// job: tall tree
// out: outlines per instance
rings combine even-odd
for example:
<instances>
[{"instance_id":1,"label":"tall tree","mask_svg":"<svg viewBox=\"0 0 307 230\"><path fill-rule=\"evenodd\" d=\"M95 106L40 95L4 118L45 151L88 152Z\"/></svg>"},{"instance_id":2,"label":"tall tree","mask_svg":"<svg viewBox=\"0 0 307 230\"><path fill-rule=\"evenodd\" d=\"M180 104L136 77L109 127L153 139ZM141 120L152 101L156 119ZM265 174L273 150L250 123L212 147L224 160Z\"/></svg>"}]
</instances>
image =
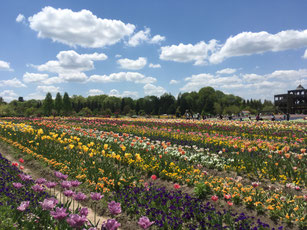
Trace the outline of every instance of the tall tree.
<instances>
[{"instance_id":1,"label":"tall tree","mask_svg":"<svg viewBox=\"0 0 307 230\"><path fill-rule=\"evenodd\" d=\"M43 103L43 106L44 112L46 116L50 116L53 108L53 101L52 96L50 92L49 91L46 95L45 99Z\"/></svg>"},{"instance_id":2,"label":"tall tree","mask_svg":"<svg viewBox=\"0 0 307 230\"><path fill-rule=\"evenodd\" d=\"M72 106L71 101L67 92L65 92L63 98L63 110L65 115L68 115L72 113Z\"/></svg>"},{"instance_id":3,"label":"tall tree","mask_svg":"<svg viewBox=\"0 0 307 230\"><path fill-rule=\"evenodd\" d=\"M59 115L60 115L63 105L63 102L61 94L58 92L56 95L55 102L55 106L54 106L58 116Z\"/></svg>"}]
</instances>

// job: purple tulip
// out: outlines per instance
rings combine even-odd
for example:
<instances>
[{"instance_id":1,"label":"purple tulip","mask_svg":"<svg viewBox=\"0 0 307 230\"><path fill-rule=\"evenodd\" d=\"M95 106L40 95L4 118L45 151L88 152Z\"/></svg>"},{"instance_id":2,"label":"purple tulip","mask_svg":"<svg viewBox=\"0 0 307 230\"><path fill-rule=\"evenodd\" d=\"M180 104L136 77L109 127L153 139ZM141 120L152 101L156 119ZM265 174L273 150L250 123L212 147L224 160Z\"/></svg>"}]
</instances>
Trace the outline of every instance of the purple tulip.
<instances>
[{"instance_id":1,"label":"purple tulip","mask_svg":"<svg viewBox=\"0 0 307 230\"><path fill-rule=\"evenodd\" d=\"M91 193L91 195L90 195L92 200L96 200L97 201L101 199L103 197L105 197L99 193Z\"/></svg>"},{"instance_id":2,"label":"purple tulip","mask_svg":"<svg viewBox=\"0 0 307 230\"><path fill-rule=\"evenodd\" d=\"M19 178L20 177L22 181L28 181L32 180L32 177L29 175L23 174L19 174Z\"/></svg>"},{"instance_id":3,"label":"purple tulip","mask_svg":"<svg viewBox=\"0 0 307 230\"><path fill-rule=\"evenodd\" d=\"M150 226L156 222L153 221L151 222L148 217L143 216L139 219L138 224L142 229L146 229L150 227Z\"/></svg>"},{"instance_id":4,"label":"purple tulip","mask_svg":"<svg viewBox=\"0 0 307 230\"><path fill-rule=\"evenodd\" d=\"M101 230L115 230L122 225L119 223L114 219L108 219L107 222L103 222Z\"/></svg>"},{"instance_id":5,"label":"purple tulip","mask_svg":"<svg viewBox=\"0 0 307 230\"><path fill-rule=\"evenodd\" d=\"M112 202L108 203L108 208L110 212L112 215L116 215L121 213L121 204L119 203L114 202L116 201L110 201Z\"/></svg>"},{"instance_id":6,"label":"purple tulip","mask_svg":"<svg viewBox=\"0 0 307 230\"><path fill-rule=\"evenodd\" d=\"M42 186L38 184L35 185L31 187L35 192L41 192L45 190L46 189Z\"/></svg>"},{"instance_id":7,"label":"purple tulip","mask_svg":"<svg viewBox=\"0 0 307 230\"><path fill-rule=\"evenodd\" d=\"M78 201L82 201L86 199L87 199L87 197L84 193L80 192L78 192L78 193L73 195L73 198Z\"/></svg>"},{"instance_id":8,"label":"purple tulip","mask_svg":"<svg viewBox=\"0 0 307 230\"><path fill-rule=\"evenodd\" d=\"M50 213L53 218L59 220L63 219L69 214L65 212L67 211L66 208L58 208L57 206L56 211L51 211Z\"/></svg>"},{"instance_id":9,"label":"purple tulip","mask_svg":"<svg viewBox=\"0 0 307 230\"><path fill-rule=\"evenodd\" d=\"M39 202L41 205L43 210L49 210L49 211L53 209L56 205L58 202L58 200L54 198L49 198L45 199L43 202Z\"/></svg>"},{"instance_id":10,"label":"purple tulip","mask_svg":"<svg viewBox=\"0 0 307 230\"><path fill-rule=\"evenodd\" d=\"M18 189L24 186L22 185L24 184L19 183L12 183L14 187Z\"/></svg>"},{"instance_id":11,"label":"purple tulip","mask_svg":"<svg viewBox=\"0 0 307 230\"><path fill-rule=\"evenodd\" d=\"M46 185L45 183L46 187L51 188L53 188L58 184L55 182L48 181L47 183L46 181Z\"/></svg>"},{"instance_id":12,"label":"purple tulip","mask_svg":"<svg viewBox=\"0 0 307 230\"><path fill-rule=\"evenodd\" d=\"M70 189L68 188L72 187L71 181L63 181L62 183L61 181L61 186L65 189Z\"/></svg>"},{"instance_id":13,"label":"purple tulip","mask_svg":"<svg viewBox=\"0 0 307 230\"><path fill-rule=\"evenodd\" d=\"M56 171L55 170L54 175L58 178L64 180L66 180L68 177L68 175L65 175L60 172Z\"/></svg>"},{"instance_id":14,"label":"purple tulip","mask_svg":"<svg viewBox=\"0 0 307 230\"><path fill-rule=\"evenodd\" d=\"M86 217L84 216L80 216L77 214L70 214L68 218L67 217L66 221L71 227L76 228L82 227L84 224L84 223L88 221Z\"/></svg>"},{"instance_id":15,"label":"purple tulip","mask_svg":"<svg viewBox=\"0 0 307 230\"><path fill-rule=\"evenodd\" d=\"M88 213L88 208L84 207L85 208L79 208L79 212L81 216L85 216L86 217L87 216L89 212Z\"/></svg>"},{"instance_id":16,"label":"purple tulip","mask_svg":"<svg viewBox=\"0 0 307 230\"><path fill-rule=\"evenodd\" d=\"M20 205L17 209L17 210L22 211L22 212L26 210L29 206L30 201L23 201L23 203L22 201Z\"/></svg>"},{"instance_id":17,"label":"purple tulip","mask_svg":"<svg viewBox=\"0 0 307 230\"><path fill-rule=\"evenodd\" d=\"M81 184L83 183L78 181L79 180L73 180L75 181L71 181L71 185L74 187L77 187Z\"/></svg>"},{"instance_id":18,"label":"purple tulip","mask_svg":"<svg viewBox=\"0 0 307 230\"><path fill-rule=\"evenodd\" d=\"M74 195L76 193L74 191L70 190L65 190L63 193L65 196L70 197Z\"/></svg>"},{"instance_id":19,"label":"purple tulip","mask_svg":"<svg viewBox=\"0 0 307 230\"><path fill-rule=\"evenodd\" d=\"M36 181L37 184L43 184L47 182L48 181L44 178L38 178Z\"/></svg>"}]
</instances>

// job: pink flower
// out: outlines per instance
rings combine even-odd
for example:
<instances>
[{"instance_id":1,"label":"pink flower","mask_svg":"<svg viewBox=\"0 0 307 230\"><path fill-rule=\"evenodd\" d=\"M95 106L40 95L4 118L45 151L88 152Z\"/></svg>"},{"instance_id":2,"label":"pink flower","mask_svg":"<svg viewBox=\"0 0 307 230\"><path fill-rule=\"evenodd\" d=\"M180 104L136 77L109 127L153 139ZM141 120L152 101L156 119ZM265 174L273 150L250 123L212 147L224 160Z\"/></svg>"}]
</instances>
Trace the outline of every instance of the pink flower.
<instances>
[{"instance_id":1,"label":"pink flower","mask_svg":"<svg viewBox=\"0 0 307 230\"><path fill-rule=\"evenodd\" d=\"M230 200L231 196L230 194L226 194L225 196L224 194L224 198L228 200L229 198Z\"/></svg>"},{"instance_id":2,"label":"pink flower","mask_svg":"<svg viewBox=\"0 0 307 230\"><path fill-rule=\"evenodd\" d=\"M300 187L299 186L295 186L295 190L299 191L300 189Z\"/></svg>"},{"instance_id":3,"label":"pink flower","mask_svg":"<svg viewBox=\"0 0 307 230\"><path fill-rule=\"evenodd\" d=\"M107 222L103 222L102 227L101 229L104 230L118 230L116 229L122 225L119 223L114 219L108 219Z\"/></svg>"},{"instance_id":4,"label":"pink flower","mask_svg":"<svg viewBox=\"0 0 307 230\"><path fill-rule=\"evenodd\" d=\"M24 174L19 174L18 176L20 177L22 181L28 181L32 180L32 177L28 175Z\"/></svg>"},{"instance_id":5,"label":"pink flower","mask_svg":"<svg viewBox=\"0 0 307 230\"><path fill-rule=\"evenodd\" d=\"M218 200L218 196L215 195L214 194L211 198L212 201L216 202Z\"/></svg>"},{"instance_id":6,"label":"pink flower","mask_svg":"<svg viewBox=\"0 0 307 230\"><path fill-rule=\"evenodd\" d=\"M14 187L18 189L24 186L22 185L24 184L19 183L12 183Z\"/></svg>"},{"instance_id":7,"label":"pink flower","mask_svg":"<svg viewBox=\"0 0 307 230\"><path fill-rule=\"evenodd\" d=\"M230 201L229 201L226 203L230 206L232 206L234 204Z\"/></svg>"},{"instance_id":8,"label":"pink flower","mask_svg":"<svg viewBox=\"0 0 307 230\"><path fill-rule=\"evenodd\" d=\"M24 159L20 158L19 161L20 163L24 163Z\"/></svg>"},{"instance_id":9,"label":"pink flower","mask_svg":"<svg viewBox=\"0 0 307 230\"><path fill-rule=\"evenodd\" d=\"M22 201L20 205L17 209L17 210L22 211L22 212L26 210L29 206L30 201L23 201L23 203Z\"/></svg>"},{"instance_id":10,"label":"pink flower","mask_svg":"<svg viewBox=\"0 0 307 230\"><path fill-rule=\"evenodd\" d=\"M156 222L153 221L151 222L148 217L143 216L139 219L138 224L142 229L146 229L150 227L150 226Z\"/></svg>"},{"instance_id":11,"label":"pink flower","mask_svg":"<svg viewBox=\"0 0 307 230\"><path fill-rule=\"evenodd\" d=\"M180 185L176 183L176 185L175 183L173 187L175 188L173 189L180 189L182 187Z\"/></svg>"},{"instance_id":12,"label":"pink flower","mask_svg":"<svg viewBox=\"0 0 307 230\"><path fill-rule=\"evenodd\" d=\"M157 176L156 175L152 175L151 178L152 180L156 180L157 178Z\"/></svg>"}]
</instances>

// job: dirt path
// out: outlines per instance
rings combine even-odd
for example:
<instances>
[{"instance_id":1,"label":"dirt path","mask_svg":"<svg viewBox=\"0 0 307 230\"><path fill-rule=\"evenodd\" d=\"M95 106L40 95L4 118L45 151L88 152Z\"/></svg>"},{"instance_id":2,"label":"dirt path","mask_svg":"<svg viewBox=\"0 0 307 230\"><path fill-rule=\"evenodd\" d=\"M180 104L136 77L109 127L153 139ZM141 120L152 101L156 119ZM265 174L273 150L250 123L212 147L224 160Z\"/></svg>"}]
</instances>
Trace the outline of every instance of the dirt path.
<instances>
[{"instance_id":1,"label":"dirt path","mask_svg":"<svg viewBox=\"0 0 307 230\"><path fill-rule=\"evenodd\" d=\"M76 201L74 201L74 205L75 209L77 207L83 208L84 207L88 208L89 213L88 214L87 218L94 224L95 214L94 210L90 208L83 205ZM27 174L31 175L31 177L35 180L44 176L31 169L31 168L23 164L24 168L22 171ZM65 197L63 193L57 187L55 190L55 194L54 192L51 192L51 195L55 196L58 200L62 202L66 202L67 201L67 197ZM15 158L11 155L7 153L7 152L4 147L0 145L0 151L3 156L7 159L12 162L18 162L18 159ZM96 224L99 220L99 226L97 227L101 227L101 224L108 219L112 219L110 217L104 216L100 216L96 215ZM73 209L73 203L71 203L70 208L71 209Z\"/></svg>"}]
</instances>

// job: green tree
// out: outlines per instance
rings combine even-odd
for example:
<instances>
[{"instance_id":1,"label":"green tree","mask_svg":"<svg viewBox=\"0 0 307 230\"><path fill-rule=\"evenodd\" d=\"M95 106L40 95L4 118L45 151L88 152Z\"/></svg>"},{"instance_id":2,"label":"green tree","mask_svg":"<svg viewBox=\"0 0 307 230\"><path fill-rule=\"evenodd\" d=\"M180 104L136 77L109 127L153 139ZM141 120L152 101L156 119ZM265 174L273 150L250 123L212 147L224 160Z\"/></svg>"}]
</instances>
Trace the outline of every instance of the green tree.
<instances>
[{"instance_id":1,"label":"green tree","mask_svg":"<svg viewBox=\"0 0 307 230\"><path fill-rule=\"evenodd\" d=\"M60 115L62 109L63 103L62 97L60 93L58 92L56 95L55 102L55 106L54 106L58 116L59 115Z\"/></svg>"},{"instance_id":2,"label":"green tree","mask_svg":"<svg viewBox=\"0 0 307 230\"><path fill-rule=\"evenodd\" d=\"M50 116L53 108L54 107L53 102L52 96L50 92L49 91L46 95L46 96L43 103L44 114L47 116Z\"/></svg>"},{"instance_id":3,"label":"green tree","mask_svg":"<svg viewBox=\"0 0 307 230\"><path fill-rule=\"evenodd\" d=\"M65 92L63 98L63 110L65 115L70 115L72 112L72 106L71 101L67 92Z\"/></svg>"}]
</instances>

